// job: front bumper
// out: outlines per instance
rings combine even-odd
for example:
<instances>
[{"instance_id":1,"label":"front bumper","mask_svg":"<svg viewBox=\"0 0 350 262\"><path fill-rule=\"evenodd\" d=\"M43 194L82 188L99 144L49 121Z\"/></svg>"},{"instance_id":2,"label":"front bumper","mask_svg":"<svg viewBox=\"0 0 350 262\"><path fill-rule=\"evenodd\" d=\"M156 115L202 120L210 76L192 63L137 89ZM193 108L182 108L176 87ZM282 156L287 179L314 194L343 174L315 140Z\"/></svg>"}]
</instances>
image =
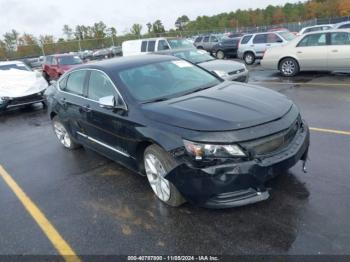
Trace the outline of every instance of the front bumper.
<instances>
[{"instance_id":1,"label":"front bumper","mask_svg":"<svg viewBox=\"0 0 350 262\"><path fill-rule=\"evenodd\" d=\"M173 183L185 198L193 204L213 208L223 208L239 206L253 203L265 200L270 196L264 185L266 181L287 170L293 166L300 160L306 161L308 152L310 136L308 127L304 123L304 128L298 132L290 144L284 149L278 153L269 157L263 158L259 158L247 161L225 165L221 165L204 168L196 168L186 163L180 165L167 174L166 178Z\"/></svg>"},{"instance_id":2,"label":"front bumper","mask_svg":"<svg viewBox=\"0 0 350 262\"><path fill-rule=\"evenodd\" d=\"M247 83L249 79L249 72L250 71L246 70L245 71L240 73L229 75L229 76L224 79L228 81L233 81Z\"/></svg>"},{"instance_id":3,"label":"front bumper","mask_svg":"<svg viewBox=\"0 0 350 262\"><path fill-rule=\"evenodd\" d=\"M26 96L22 97L10 98L7 100L3 101L0 105L0 110L3 110L15 107L18 107L33 104L37 103L42 102L44 101L43 92L45 91L42 91L42 92Z\"/></svg>"}]
</instances>

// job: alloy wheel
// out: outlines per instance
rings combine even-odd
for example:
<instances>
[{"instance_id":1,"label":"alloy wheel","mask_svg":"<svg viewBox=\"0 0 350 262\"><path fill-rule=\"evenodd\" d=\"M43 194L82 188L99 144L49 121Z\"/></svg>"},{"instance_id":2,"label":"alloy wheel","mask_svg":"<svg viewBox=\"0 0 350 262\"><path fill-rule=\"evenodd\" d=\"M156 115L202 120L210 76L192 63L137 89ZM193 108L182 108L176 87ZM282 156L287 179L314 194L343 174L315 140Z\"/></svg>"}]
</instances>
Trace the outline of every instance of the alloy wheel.
<instances>
[{"instance_id":1,"label":"alloy wheel","mask_svg":"<svg viewBox=\"0 0 350 262\"><path fill-rule=\"evenodd\" d=\"M158 158L155 155L151 154L147 154L144 161L145 163L145 169L148 180L152 188L152 189L158 198L165 202L167 202L170 198L170 184L168 180L163 177L167 174L162 164Z\"/></svg>"},{"instance_id":2,"label":"alloy wheel","mask_svg":"<svg viewBox=\"0 0 350 262\"><path fill-rule=\"evenodd\" d=\"M296 69L295 63L294 62L290 60L286 60L285 63L284 61L281 67L282 73L287 76L292 75L293 75Z\"/></svg>"},{"instance_id":3,"label":"alloy wheel","mask_svg":"<svg viewBox=\"0 0 350 262\"><path fill-rule=\"evenodd\" d=\"M224 55L223 51L218 51L216 55L218 59L224 59Z\"/></svg>"},{"instance_id":4,"label":"alloy wheel","mask_svg":"<svg viewBox=\"0 0 350 262\"><path fill-rule=\"evenodd\" d=\"M59 122L55 121L53 125L55 133L57 137L61 143L62 144L67 148L70 148L71 144L71 140L69 135L67 131L63 125Z\"/></svg>"}]
</instances>

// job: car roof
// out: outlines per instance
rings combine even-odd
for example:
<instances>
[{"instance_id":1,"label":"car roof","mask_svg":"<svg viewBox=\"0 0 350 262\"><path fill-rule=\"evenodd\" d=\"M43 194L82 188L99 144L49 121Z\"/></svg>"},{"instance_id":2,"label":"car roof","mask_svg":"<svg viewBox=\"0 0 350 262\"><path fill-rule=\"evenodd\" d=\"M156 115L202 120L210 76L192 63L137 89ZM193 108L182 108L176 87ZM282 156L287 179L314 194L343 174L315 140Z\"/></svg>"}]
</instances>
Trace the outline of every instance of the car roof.
<instances>
[{"instance_id":1,"label":"car roof","mask_svg":"<svg viewBox=\"0 0 350 262\"><path fill-rule=\"evenodd\" d=\"M310 35L320 33L326 33L341 32L345 32L350 33L350 29L344 28L346 29L335 29L325 30L327 31L321 30L317 31L309 32L303 35Z\"/></svg>"},{"instance_id":2,"label":"car roof","mask_svg":"<svg viewBox=\"0 0 350 262\"><path fill-rule=\"evenodd\" d=\"M101 61L85 64L75 67L72 71L82 69L94 69L101 70L106 72L110 72L121 71L121 70L135 67L149 64L154 63L172 60L180 60L172 56L166 55L149 54L147 55L139 55L123 57L119 57Z\"/></svg>"}]
</instances>

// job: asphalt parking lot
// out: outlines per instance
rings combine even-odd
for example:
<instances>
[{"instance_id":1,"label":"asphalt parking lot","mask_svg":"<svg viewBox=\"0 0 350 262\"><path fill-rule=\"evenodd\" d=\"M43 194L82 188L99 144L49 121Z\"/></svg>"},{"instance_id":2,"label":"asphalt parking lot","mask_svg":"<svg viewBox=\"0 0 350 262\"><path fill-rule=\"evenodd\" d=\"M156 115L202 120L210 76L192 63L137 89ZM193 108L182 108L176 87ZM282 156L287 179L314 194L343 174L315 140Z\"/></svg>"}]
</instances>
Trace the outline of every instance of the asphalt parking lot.
<instances>
[{"instance_id":1,"label":"asphalt parking lot","mask_svg":"<svg viewBox=\"0 0 350 262\"><path fill-rule=\"evenodd\" d=\"M179 208L169 208L156 199L145 178L137 175L91 151L83 149L72 151L65 150L56 139L47 116L41 105L0 114L0 164L6 171L0 171L0 254L57 254L57 250L48 239L59 235L58 243L66 244L78 255L105 254L171 254L175 255L234 254L350 254L350 248L350 172L349 156L350 142L350 74L304 73L294 78L282 79L275 71L264 71L258 65L251 68L250 81L283 93L294 101L301 109L303 116L312 128L311 137L310 159L307 166L309 172L304 175L300 164L270 182L271 198L267 201L245 207L220 210L203 209L186 204ZM22 190L30 201L40 212L33 212L33 206L24 207L19 200L21 194L18 189ZM34 217L40 218L45 216L50 225L42 230ZM8 181L9 176L18 186L17 191L15 186ZM51 225L57 234L49 230Z\"/></svg>"}]
</instances>

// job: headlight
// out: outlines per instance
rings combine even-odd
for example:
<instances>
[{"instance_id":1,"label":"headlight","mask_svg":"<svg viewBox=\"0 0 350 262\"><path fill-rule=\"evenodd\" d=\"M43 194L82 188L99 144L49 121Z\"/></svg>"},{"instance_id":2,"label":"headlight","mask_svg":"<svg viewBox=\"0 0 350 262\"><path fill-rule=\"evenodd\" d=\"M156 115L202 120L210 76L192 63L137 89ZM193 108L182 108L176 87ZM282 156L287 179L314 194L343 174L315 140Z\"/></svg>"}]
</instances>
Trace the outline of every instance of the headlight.
<instances>
[{"instance_id":1,"label":"headlight","mask_svg":"<svg viewBox=\"0 0 350 262\"><path fill-rule=\"evenodd\" d=\"M228 145L203 144L184 140L184 144L187 151L190 155L194 156L196 160L200 160L205 157L214 158L214 157L219 158L239 157L243 157L246 156L245 154L239 146L234 144Z\"/></svg>"},{"instance_id":2,"label":"headlight","mask_svg":"<svg viewBox=\"0 0 350 262\"><path fill-rule=\"evenodd\" d=\"M227 77L229 76L227 72L219 70L214 70L213 72L218 75L218 76L222 78Z\"/></svg>"}]
</instances>

